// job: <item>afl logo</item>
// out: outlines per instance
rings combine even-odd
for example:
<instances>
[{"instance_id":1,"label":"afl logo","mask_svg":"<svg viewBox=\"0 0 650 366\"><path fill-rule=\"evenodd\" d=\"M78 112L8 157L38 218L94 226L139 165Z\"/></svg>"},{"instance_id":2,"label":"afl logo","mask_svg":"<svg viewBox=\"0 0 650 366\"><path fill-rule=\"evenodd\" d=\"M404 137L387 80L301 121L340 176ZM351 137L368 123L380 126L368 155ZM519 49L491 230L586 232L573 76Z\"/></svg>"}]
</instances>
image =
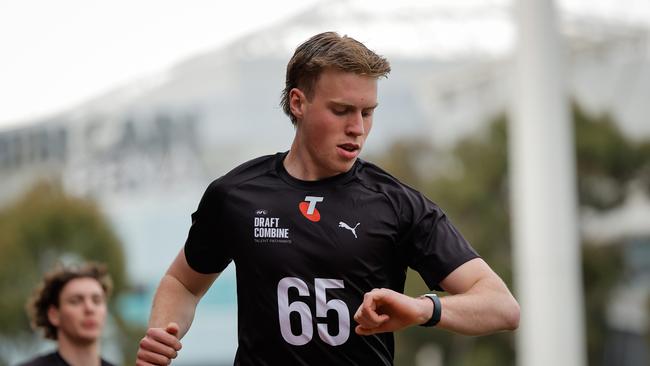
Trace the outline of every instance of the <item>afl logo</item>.
<instances>
[{"instance_id":1,"label":"afl logo","mask_svg":"<svg viewBox=\"0 0 650 366\"><path fill-rule=\"evenodd\" d=\"M299 209L303 216L313 222L317 222L320 221L320 213L316 207L316 204L323 201L325 199L322 197L310 196L306 196L304 201L299 203Z\"/></svg>"}]
</instances>

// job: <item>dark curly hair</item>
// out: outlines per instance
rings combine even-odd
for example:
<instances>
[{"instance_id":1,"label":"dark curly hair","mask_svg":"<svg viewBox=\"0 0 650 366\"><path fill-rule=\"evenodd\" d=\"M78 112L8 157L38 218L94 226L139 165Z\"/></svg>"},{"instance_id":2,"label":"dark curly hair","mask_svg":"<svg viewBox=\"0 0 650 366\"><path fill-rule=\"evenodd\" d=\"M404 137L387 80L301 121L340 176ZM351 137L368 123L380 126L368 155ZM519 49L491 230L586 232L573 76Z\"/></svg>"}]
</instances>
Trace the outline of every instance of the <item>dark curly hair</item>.
<instances>
[{"instance_id":1,"label":"dark curly hair","mask_svg":"<svg viewBox=\"0 0 650 366\"><path fill-rule=\"evenodd\" d=\"M346 35L342 36L335 32L325 32L313 36L298 47L287 65L285 87L282 93L280 104L294 125L298 122L290 110L289 92L294 88L299 88L310 99L313 95L313 88L319 77L324 70L330 68L376 78L387 76L391 70L390 65L386 58L370 50L362 43Z\"/></svg>"},{"instance_id":2,"label":"dark curly hair","mask_svg":"<svg viewBox=\"0 0 650 366\"><path fill-rule=\"evenodd\" d=\"M73 279L82 278L92 278L97 280L100 284L107 298L110 294L112 290L112 281L108 273L105 265L91 262L75 266L65 266L59 265L45 275L42 282L36 289L33 295L28 301L26 305L26 309L31 321L32 328L35 330L42 328L46 339L57 340L57 328L50 322L47 314L49 309L52 305L58 308L59 304L60 293L66 284Z\"/></svg>"}]
</instances>

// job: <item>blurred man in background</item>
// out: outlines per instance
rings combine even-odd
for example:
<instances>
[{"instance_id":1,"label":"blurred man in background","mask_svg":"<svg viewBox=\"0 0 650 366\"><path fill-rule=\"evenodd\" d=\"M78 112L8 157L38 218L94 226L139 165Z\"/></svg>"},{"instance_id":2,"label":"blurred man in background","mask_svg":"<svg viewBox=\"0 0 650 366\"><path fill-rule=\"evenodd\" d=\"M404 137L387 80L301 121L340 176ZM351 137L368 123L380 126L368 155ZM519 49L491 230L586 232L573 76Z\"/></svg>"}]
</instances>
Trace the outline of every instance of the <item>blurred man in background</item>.
<instances>
[{"instance_id":1,"label":"blurred man in background","mask_svg":"<svg viewBox=\"0 0 650 366\"><path fill-rule=\"evenodd\" d=\"M34 329L43 331L45 338L57 341L57 350L51 353L37 357L19 366L113 366L100 357L100 339L107 315L107 300L112 288L112 281L104 266L94 263L88 263L77 267L58 267L44 276L43 281L27 304L27 309Z\"/></svg>"},{"instance_id":2,"label":"blurred man in background","mask_svg":"<svg viewBox=\"0 0 650 366\"><path fill-rule=\"evenodd\" d=\"M296 128L290 151L253 159L211 183L192 217L192 224L186 244L163 277L154 299L149 329L140 343L136 365L168 365L180 349L179 339L189 330L198 301L232 260L236 263L237 276L239 344L235 365L392 365L394 355L393 332L414 325L434 326L465 334L476 335L517 328L520 308L503 282L464 239L437 205L374 165L357 158L370 131L377 102L377 80L390 72L389 62L350 37L328 32L316 35L298 47L288 65L282 107ZM431 289L443 289L453 295L439 298L433 293L414 298L403 294L407 266L416 269Z\"/></svg>"}]
</instances>

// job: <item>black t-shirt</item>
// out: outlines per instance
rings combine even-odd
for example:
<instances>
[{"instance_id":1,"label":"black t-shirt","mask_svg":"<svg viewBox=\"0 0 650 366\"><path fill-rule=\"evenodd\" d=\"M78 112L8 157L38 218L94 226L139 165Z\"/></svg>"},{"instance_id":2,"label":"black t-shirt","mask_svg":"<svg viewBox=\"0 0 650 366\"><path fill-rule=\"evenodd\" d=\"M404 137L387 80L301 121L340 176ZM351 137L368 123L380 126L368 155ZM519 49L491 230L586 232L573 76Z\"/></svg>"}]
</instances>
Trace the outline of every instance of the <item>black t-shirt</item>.
<instances>
[{"instance_id":1,"label":"black t-shirt","mask_svg":"<svg viewBox=\"0 0 650 366\"><path fill-rule=\"evenodd\" d=\"M239 342L235 365L392 365L394 348L392 332L363 337L355 334L353 314L362 302L363 294L375 288L389 288L403 293L407 266L416 269L431 289L438 288L439 282L460 265L478 256L439 208L425 197L374 165L359 159L347 173L317 181L301 181L289 175L282 165L286 152L249 161L211 183L192 217L192 224L184 250L189 266L201 273L222 272L232 260L236 265Z\"/></svg>"},{"instance_id":2,"label":"black t-shirt","mask_svg":"<svg viewBox=\"0 0 650 366\"><path fill-rule=\"evenodd\" d=\"M56 350L53 352L42 356L40 356L34 359L25 363L20 364L17 366L69 366L69 365ZM101 366L114 366L114 365L102 359L101 360Z\"/></svg>"}]
</instances>

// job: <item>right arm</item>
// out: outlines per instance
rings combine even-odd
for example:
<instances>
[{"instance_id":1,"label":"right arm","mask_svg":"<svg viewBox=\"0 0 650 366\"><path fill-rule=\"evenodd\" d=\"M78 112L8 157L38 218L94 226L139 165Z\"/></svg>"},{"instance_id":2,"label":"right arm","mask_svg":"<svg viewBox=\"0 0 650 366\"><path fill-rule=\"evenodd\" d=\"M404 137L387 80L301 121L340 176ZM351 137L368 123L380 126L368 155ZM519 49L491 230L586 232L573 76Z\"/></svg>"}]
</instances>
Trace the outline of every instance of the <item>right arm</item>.
<instances>
[{"instance_id":1,"label":"right arm","mask_svg":"<svg viewBox=\"0 0 650 366\"><path fill-rule=\"evenodd\" d=\"M154 297L148 328L145 336L140 342L136 362L136 366L163 365L168 365L176 356L181 347L179 340L187 333L193 320L196 307L200 299L207 291L219 274L202 274L192 269L187 262L184 251L181 250L163 277Z\"/></svg>"}]
</instances>

